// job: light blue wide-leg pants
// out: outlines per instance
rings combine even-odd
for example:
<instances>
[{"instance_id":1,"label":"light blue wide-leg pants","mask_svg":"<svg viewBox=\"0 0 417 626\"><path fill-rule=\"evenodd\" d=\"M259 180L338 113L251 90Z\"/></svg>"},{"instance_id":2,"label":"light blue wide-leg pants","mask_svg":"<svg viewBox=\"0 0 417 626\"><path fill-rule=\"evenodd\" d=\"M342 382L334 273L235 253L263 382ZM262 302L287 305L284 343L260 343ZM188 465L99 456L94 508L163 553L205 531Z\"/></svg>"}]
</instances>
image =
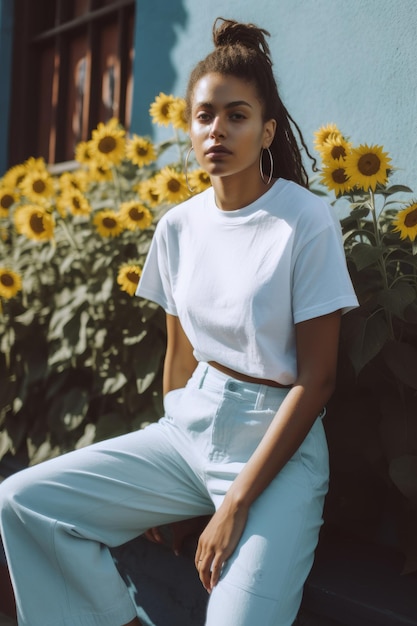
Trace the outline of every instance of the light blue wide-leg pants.
<instances>
[{"instance_id":1,"label":"light blue wide-leg pants","mask_svg":"<svg viewBox=\"0 0 417 626\"><path fill-rule=\"evenodd\" d=\"M227 490L260 441L288 390L243 382L230 378L201 362L186 387L165 395L165 417L144 429L81 449L22 471L4 481L0 487L1 531L16 596L19 626L121 626L136 616L135 607L115 566L109 548L129 541L151 527L190 517L211 514L219 507ZM251 507L247 524L237 548L224 567L221 580L210 596L206 626L291 626L300 605L303 586L311 567L322 519L323 505L328 483L328 455L323 427L319 417L298 451Z\"/></svg>"}]
</instances>

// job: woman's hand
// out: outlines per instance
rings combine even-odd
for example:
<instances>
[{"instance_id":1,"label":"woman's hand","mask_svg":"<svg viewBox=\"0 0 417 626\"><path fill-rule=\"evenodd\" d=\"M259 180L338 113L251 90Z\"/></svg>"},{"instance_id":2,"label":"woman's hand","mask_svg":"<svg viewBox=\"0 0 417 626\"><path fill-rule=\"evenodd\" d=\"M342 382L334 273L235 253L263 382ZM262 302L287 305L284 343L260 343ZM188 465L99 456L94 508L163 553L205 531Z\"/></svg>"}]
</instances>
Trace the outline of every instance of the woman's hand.
<instances>
[{"instance_id":1,"label":"woman's hand","mask_svg":"<svg viewBox=\"0 0 417 626\"><path fill-rule=\"evenodd\" d=\"M224 564L234 551L241 537L246 524L248 513L248 509L242 506L238 508L229 505L225 500L222 505L214 515L200 536L195 557L195 563L201 581L206 590L210 593L219 580L222 568Z\"/></svg>"}]
</instances>

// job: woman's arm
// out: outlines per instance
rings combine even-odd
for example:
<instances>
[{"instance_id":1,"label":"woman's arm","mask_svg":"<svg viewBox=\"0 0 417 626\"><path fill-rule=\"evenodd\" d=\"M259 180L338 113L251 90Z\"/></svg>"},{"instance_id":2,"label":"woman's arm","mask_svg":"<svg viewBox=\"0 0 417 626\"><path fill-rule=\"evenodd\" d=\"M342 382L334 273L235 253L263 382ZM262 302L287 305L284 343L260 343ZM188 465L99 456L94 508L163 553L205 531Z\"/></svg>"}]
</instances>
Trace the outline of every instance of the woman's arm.
<instances>
[{"instance_id":1,"label":"woman's arm","mask_svg":"<svg viewBox=\"0 0 417 626\"><path fill-rule=\"evenodd\" d=\"M332 394L335 381L341 312L334 313L296 324L297 359L298 371L297 379L279 409L264 437L248 462L230 488L222 504L209 523L200 538L195 559L200 578L209 592L218 581L222 565L233 552L245 527L249 508L253 502L269 484L296 451L308 433L318 415Z\"/></svg>"},{"instance_id":2,"label":"woman's arm","mask_svg":"<svg viewBox=\"0 0 417 626\"><path fill-rule=\"evenodd\" d=\"M179 388L184 387L197 366L197 362L193 355L193 348L183 329L178 317L166 313L167 341L167 346L164 364L163 379L163 391L164 395L169 391Z\"/></svg>"},{"instance_id":3,"label":"woman's arm","mask_svg":"<svg viewBox=\"0 0 417 626\"><path fill-rule=\"evenodd\" d=\"M167 348L164 362L163 381L163 395L175 389L184 387L190 377L197 366L197 362L193 355L193 348L186 335L177 317L166 313L167 343ZM202 528L206 525L209 518L205 516L204 517L187 520L170 525L172 533L172 548L176 555L180 553L184 539L191 534L201 532ZM146 538L155 543L164 544L164 537L159 527L154 527L147 530L145 533Z\"/></svg>"}]
</instances>

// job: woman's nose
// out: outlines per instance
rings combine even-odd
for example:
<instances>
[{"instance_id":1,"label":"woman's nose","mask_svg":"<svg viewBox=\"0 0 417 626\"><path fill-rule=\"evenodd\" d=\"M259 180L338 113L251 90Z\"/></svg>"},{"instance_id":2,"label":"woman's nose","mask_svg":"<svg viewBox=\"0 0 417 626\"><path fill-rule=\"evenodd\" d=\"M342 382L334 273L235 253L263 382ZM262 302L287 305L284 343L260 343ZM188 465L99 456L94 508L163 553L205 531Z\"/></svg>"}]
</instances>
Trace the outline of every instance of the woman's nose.
<instances>
[{"instance_id":1,"label":"woman's nose","mask_svg":"<svg viewBox=\"0 0 417 626\"><path fill-rule=\"evenodd\" d=\"M211 125L210 131L210 135L214 138L218 137L222 137L224 136L224 132L223 125L219 117L215 117Z\"/></svg>"}]
</instances>

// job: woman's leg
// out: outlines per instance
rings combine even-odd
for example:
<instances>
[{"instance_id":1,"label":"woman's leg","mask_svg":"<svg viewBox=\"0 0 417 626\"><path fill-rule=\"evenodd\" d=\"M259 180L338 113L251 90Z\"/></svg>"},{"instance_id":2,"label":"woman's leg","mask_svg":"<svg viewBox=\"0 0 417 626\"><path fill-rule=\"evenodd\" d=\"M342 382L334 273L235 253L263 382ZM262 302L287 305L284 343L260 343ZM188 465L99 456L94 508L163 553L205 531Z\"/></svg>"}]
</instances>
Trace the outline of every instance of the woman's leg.
<instances>
[{"instance_id":1,"label":"woman's leg","mask_svg":"<svg viewBox=\"0 0 417 626\"><path fill-rule=\"evenodd\" d=\"M291 626L295 620L301 601L304 584L312 565L322 519L322 513L328 480L327 446L321 421L319 418L299 450L252 506L243 536L233 555L225 565L220 582L210 595L206 626L252 626L257 623L267 626Z\"/></svg>"},{"instance_id":2,"label":"woman's leg","mask_svg":"<svg viewBox=\"0 0 417 626\"><path fill-rule=\"evenodd\" d=\"M15 591L20 626L117 626L134 622L136 612L125 585L116 568L108 548L119 545L142 533L149 527L212 512L212 505L191 468L185 463L179 451L183 444L181 432L165 420L146 429L70 453L20 472L4 481L0 487L1 530Z\"/></svg>"}]
</instances>

